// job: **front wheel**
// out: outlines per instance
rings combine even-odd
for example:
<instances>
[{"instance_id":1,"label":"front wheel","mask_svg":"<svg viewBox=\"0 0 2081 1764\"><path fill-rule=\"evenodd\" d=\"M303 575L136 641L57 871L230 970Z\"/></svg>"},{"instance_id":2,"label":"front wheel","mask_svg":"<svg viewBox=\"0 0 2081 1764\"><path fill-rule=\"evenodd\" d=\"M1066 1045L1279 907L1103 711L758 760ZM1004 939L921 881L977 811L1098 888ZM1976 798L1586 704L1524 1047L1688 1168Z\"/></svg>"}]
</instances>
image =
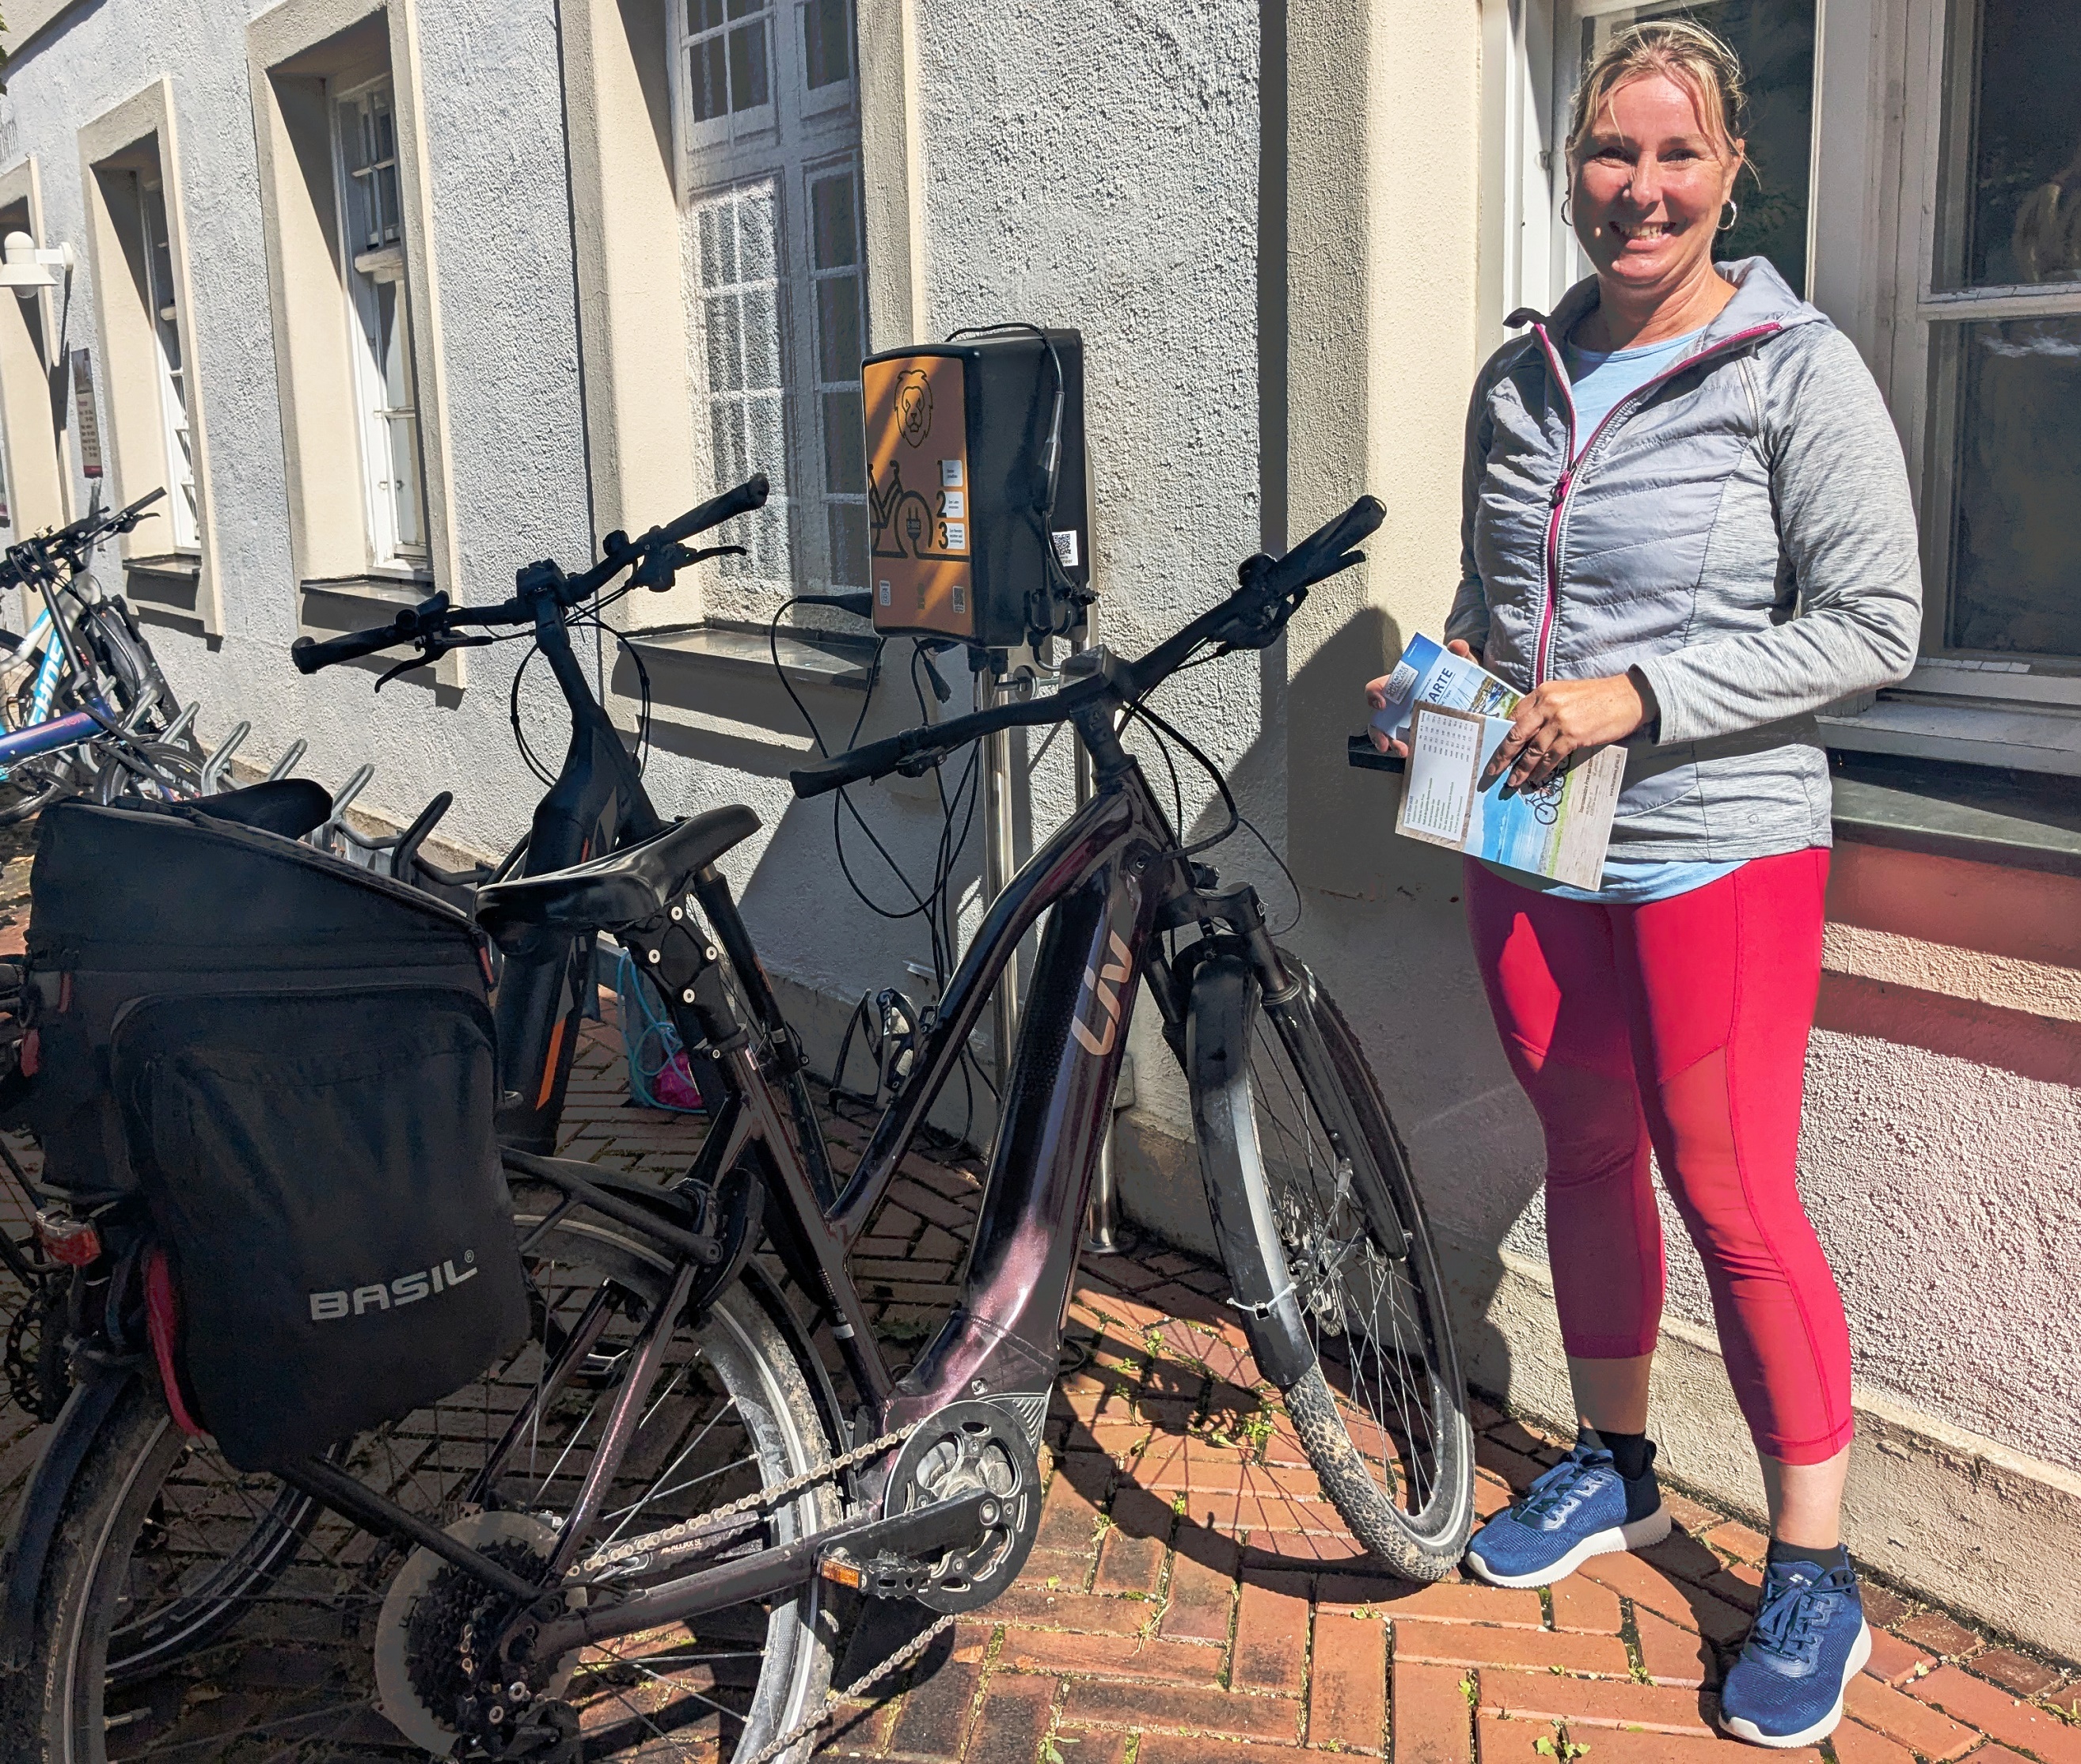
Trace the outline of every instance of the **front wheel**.
<instances>
[{"instance_id":1,"label":"front wheel","mask_svg":"<svg viewBox=\"0 0 2081 1764\"><path fill-rule=\"evenodd\" d=\"M1406 1155L1359 1044L1333 1001L1304 965L1281 953L1293 984L1268 1004L1255 976L1237 960L1208 964L1194 989L1192 1074L1201 1157L1217 1211L1248 1212L1255 1229L1221 1233L1238 1291L1293 1296L1306 1337L1263 1368L1282 1385L1287 1412L1325 1490L1356 1537L1400 1573L1423 1581L1444 1578L1460 1560L1472 1526L1474 1486L1473 1434L1437 1258ZM1244 1254L1280 1265L1246 1269L1234 1264Z\"/></svg>"}]
</instances>

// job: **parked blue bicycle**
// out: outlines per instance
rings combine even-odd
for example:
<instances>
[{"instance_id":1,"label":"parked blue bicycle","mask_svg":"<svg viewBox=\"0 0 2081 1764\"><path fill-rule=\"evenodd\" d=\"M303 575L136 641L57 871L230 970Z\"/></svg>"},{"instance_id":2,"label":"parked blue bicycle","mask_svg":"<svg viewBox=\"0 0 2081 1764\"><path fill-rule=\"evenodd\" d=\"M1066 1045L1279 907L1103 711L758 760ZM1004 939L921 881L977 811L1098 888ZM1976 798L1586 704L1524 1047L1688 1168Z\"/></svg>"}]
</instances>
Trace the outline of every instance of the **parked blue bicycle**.
<instances>
[{"instance_id":1,"label":"parked blue bicycle","mask_svg":"<svg viewBox=\"0 0 2081 1764\"><path fill-rule=\"evenodd\" d=\"M26 821L60 795L93 790L104 800L127 792L169 796L194 794L200 757L186 741L174 695L127 603L102 591L89 569L95 552L107 539L132 531L165 493L162 489L114 513L95 506L78 522L8 547L0 564L0 588L19 584L27 602L43 602L23 636L0 630L0 825Z\"/></svg>"}]
</instances>

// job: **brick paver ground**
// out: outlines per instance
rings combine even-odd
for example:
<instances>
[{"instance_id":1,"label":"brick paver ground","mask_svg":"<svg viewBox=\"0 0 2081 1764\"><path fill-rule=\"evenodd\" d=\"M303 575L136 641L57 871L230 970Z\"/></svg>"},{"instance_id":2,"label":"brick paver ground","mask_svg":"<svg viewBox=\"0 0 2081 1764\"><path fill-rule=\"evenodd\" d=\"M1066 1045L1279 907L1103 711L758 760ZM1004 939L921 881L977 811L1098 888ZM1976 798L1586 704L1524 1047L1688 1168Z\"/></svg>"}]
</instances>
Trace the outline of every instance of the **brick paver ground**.
<instances>
[{"instance_id":1,"label":"brick paver ground","mask_svg":"<svg viewBox=\"0 0 2081 1764\"><path fill-rule=\"evenodd\" d=\"M954 1629L875 1699L845 1707L819 1756L996 1764L1167 1764L1351 1752L1414 1764L1734 1764L1742 1750L1713 1734L1714 1687L1753 1608L1764 1539L1701 1502L1671 1496L1680 1526L1666 1544L1642 1555L1606 1557L1550 1593L1503 1590L1458 1579L1419 1587L1385 1575L1351 1539L1322 1495L1274 1392L1259 1381L1213 1267L1157 1245L1139 1254L1087 1262L1072 1306L1064 1376L1048 1424L1040 1536L1019 1585ZM1988 1764L2081 1764L2081 1670L2000 1645L1939 1609L1868 1586L1876 1648L1831 1745L1796 1755L1845 1764L1947 1764L1970 1755ZM854 1262L885 1339L899 1348L919 1343L952 1299L979 1191L976 1160L917 1155L908 1160ZM678 1175L700 1140L699 1121L628 1107L616 1044L604 1025L584 1041L567 1113L565 1153L631 1173ZM1561 1454L1558 1443L1478 1400L1480 1511L1493 1513ZM11 1406L0 1407L0 1498L26 1474L40 1434ZM894 1644L884 1626L861 1634L840 1682ZM834 1153L847 1166L865 1136L857 1122L831 1120Z\"/></svg>"}]
</instances>

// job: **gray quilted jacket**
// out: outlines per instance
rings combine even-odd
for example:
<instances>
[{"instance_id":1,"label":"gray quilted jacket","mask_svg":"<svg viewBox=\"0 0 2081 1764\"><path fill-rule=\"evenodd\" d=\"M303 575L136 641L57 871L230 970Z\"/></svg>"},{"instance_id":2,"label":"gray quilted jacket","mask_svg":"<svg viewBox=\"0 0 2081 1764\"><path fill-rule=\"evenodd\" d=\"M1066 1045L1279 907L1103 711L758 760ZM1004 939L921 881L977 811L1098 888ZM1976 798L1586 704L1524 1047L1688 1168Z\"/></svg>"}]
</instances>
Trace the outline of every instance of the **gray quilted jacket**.
<instances>
[{"instance_id":1,"label":"gray quilted jacket","mask_svg":"<svg viewBox=\"0 0 2081 1764\"><path fill-rule=\"evenodd\" d=\"M1614 410L1570 468L1573 406L1558 346L1599 296L1594 277L1571 289L1550 317L1513 313L1531 332L1499 349L1481 374L1469 412L1465 464L1462 573L1445 634L1472 644L1489 669L1524 691L1545 679L1613 675L1636 668L1654 689L1659 724L1632 741L1612 851L1638 859L1739 859L1831 843L1831 784L1813 712L1833 700L1898 682L1913 666L1920 628L1919 552L1901 448L1875 383L1851 343L1817 309L1797 297L1764 258L1720 265L1738 292L1679 364Z\"/></svg>"}]
</instances>

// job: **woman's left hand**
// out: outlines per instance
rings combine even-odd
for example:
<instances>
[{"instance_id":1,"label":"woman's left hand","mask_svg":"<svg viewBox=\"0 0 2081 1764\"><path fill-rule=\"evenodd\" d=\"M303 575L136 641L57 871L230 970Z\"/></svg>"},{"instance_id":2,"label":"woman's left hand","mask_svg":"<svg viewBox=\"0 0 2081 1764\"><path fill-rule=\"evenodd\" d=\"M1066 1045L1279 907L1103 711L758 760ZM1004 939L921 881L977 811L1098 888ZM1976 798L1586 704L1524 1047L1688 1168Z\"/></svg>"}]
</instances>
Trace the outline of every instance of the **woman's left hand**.
<instances>
[{"instance_id":1,"label":"woman's left hand","mask_svg":"<svg viewBox=\"0 0 2081 1764\"><path fill-rule=\"evenodd\" d=\"M1591 678L1548 681L1520 701L1510 731L1483 773L1484 786L1507 769L1511 787L1520 789L1537 788L1553 777L1576 751L1624 740L1640 729L1654 714L1650 692L1631 674Z\"/></svg>"}]
</instances>

